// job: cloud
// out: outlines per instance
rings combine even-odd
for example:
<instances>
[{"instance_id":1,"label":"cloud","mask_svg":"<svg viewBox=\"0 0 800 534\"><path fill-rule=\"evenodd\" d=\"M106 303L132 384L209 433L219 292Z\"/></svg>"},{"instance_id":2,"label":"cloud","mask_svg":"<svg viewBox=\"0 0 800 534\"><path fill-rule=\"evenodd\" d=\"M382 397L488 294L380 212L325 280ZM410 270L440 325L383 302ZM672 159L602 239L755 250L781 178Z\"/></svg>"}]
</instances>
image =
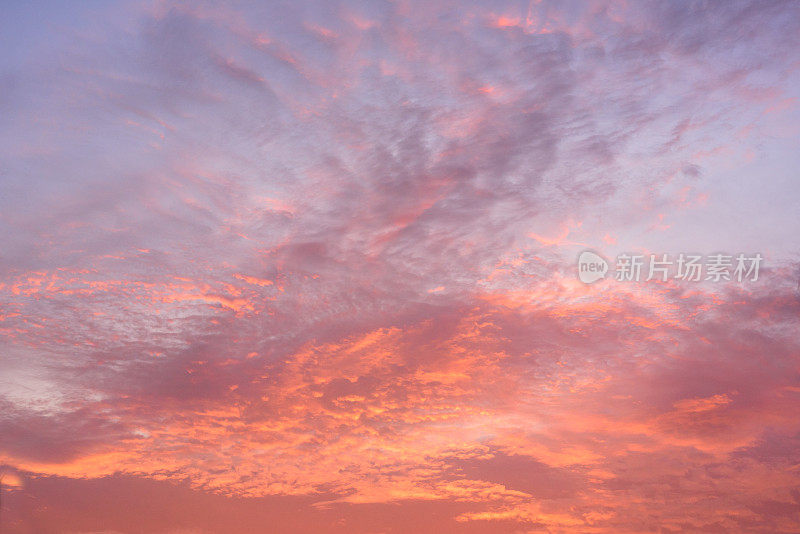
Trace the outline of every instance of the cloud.
<instances>
[{"instance_id":1,"label":"cloud","mask_svg":"<svg viewBox=\"0 0 800 534\"><path fill-rule=\"evenodd\" d=\"M26 481L9 489L15 531L261 532L267 522L284 531L406 531L591 530L599 532L751 530L789 532L796 528L797 363L797 252L784 237L797 231L794 182L767 171L794 169L794 99L800 18L792 3L679 4L417 3L306 3L247 6L167 3L112 5L99 14L53 12L52 39L27 52L9 52L0 73L0 148L0 384L0 462ZM762 247L766 265L757 284L579 283L573 265L580 250L709 253L729 245ZM744 181L738 165L757 152L772 162ZM758 205L772 205L771 212L749 217ZM14 34L39 31L26 21Z\"/></svg>"}]
</instances>

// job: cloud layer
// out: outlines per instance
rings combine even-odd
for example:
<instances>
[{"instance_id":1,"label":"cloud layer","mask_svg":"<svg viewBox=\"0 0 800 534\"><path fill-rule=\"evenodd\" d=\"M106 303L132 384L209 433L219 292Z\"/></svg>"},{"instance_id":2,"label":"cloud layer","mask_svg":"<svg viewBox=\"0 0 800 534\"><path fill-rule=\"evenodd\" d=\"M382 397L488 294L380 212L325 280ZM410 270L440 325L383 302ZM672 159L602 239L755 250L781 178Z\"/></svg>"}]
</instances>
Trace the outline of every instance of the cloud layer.
<instances>
[{"instance_id":1,"label":"cloud layer","mask_svg":"<svg viewBox=\"0 0 800 534\"><path fill-rule=\"evenodd\" d=\"M43 20L21 5L4 22L0 77L0 462L4 475L2 526L12 532L262 532L266 522L283 532L793 532L800 528L800 376L797 166L800 9L792 2L564 2L385 3L381 2L215 3L131 2L88 7L47 6ZM757 283L578 282L573 261L587 247L605 253L763 253L766 262Z\"/></svg>"}]
</instances>

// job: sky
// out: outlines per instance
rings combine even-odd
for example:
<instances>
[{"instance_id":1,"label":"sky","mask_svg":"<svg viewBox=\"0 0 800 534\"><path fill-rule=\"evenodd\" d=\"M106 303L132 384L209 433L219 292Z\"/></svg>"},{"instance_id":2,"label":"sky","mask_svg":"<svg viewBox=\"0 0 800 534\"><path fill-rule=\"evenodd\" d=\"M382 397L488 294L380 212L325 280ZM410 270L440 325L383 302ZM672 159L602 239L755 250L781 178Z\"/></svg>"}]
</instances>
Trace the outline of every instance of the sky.
<instances>
[{"instance_id":1,"label":"sky","mask_svg":"<svg viewBox=\"0 0 800 534\"><path fill-rule=\"evenodd\" d=\"M0 47L0 532L17 534L486 533L799 532L800 519L800 4L792 1L382 1L203 2L3 2ZM618 276L621 255L662 258L682 255L762 257L757 277L687 280L675 274L630 280ZM592 284L579 280L578 257L586 249L608 261L608 274Z\"/></svg>"}]
</instances>

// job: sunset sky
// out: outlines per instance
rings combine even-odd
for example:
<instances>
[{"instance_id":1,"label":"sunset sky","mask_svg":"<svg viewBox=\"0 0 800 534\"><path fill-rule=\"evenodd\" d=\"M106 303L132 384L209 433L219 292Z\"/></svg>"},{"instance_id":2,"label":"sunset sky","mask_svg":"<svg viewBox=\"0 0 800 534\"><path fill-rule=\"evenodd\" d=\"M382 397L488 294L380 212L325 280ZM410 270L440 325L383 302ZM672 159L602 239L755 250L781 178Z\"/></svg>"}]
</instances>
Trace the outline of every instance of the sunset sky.
<instances>
[{"instance_id":1,"label":"sunset sky","mask_svg":"<svg viewBox=\"0 0 800 534\"><path fill-rule=\"evenodd\" d=\"M10 534L489 533L800 533L800 1L334 1L192 2L146 1L31 2L4 0L0 15L0 530ZM615 279L620 254L649 256L762 256L757 280ZM591 285L578 280L578 255L587 249L608 260L609 274Z\"/></svg>"}]
</instances>

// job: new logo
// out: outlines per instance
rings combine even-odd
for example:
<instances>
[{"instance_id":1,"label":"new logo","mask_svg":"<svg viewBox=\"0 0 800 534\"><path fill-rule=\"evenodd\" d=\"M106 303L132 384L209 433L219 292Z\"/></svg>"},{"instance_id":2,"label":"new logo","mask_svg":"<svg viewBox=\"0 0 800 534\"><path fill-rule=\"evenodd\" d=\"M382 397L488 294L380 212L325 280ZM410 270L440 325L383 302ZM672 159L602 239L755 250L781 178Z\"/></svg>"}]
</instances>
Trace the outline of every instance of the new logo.
<instances>
[{"instance_id":1,"label":"new logo","mask_svg":"<svg viewBox=\"0 0 800 534\"><path fill-rule=\"evenodd\" d=\"M596 253L587 250L582 252L579 256L578 261L578 276L581 281L588 284L592 283L605 277L609 267L608 262Z\"/></svg>"}]
</instances>

